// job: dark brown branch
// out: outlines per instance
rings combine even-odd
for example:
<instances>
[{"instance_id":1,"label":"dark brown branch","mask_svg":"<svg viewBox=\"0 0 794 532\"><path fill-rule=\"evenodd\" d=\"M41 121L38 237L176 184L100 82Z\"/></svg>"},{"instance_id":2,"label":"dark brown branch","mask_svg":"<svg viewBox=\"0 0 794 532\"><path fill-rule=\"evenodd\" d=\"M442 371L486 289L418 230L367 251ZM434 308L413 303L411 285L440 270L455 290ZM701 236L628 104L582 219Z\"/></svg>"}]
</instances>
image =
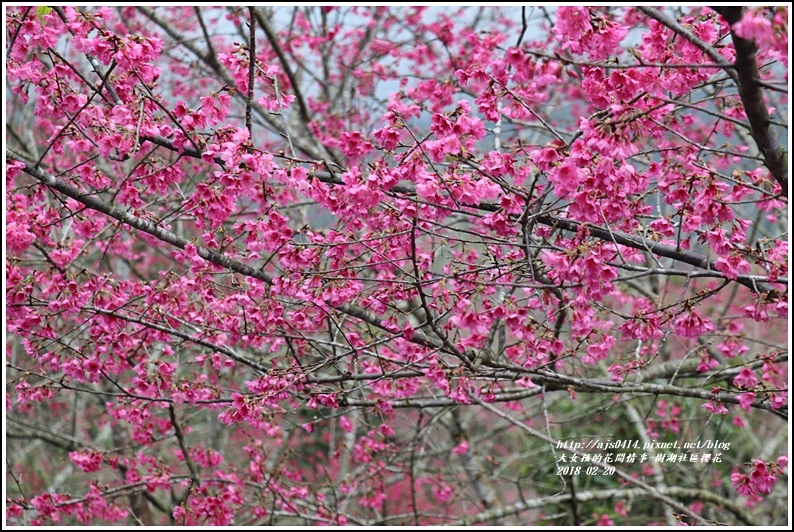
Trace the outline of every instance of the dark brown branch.
<instances>
[{"instance_id":1,"label":"dark brown branch","mask_svg":"<svg viewBox=\"0 0 794 532\"><path fill-rule=\"evenodd\" d=\"M733 70L734 66L712 46L699 38L691 31L666 14L652 7L640 6L637 9L659 22L693 44L711 58L716 64L720 65L733 80L737 82L737 73Z\"/></svg>"},{"instance_id":2,"label":"dark brown branch","mask_svg":"<svg viewBox=\"0 0 794 532\"><path fill-rule=\"evenodd\" d=\"M438 327L432 311L429 306L426 296L421 286L421 274L419 270L417 258L416 233L417 223L416 219L413 219L411 234L411 260L413 267L415 282L415 288L419 296L426 318L426 322L447 349L455 354L469 369L474 370L475 368L470 360L453 345Z\"/></svg>"},{"instance_id":3,"label":"dark brown branch","mask_svg":"<svg viewBox=\"0 0 794 532\"><path fill-rule=\"evenodd\" d=\"M9 432L7 437L17 439L38 439L53 446L68 452L90 447L86 443L64 434L57 433L47 429L28 424L19 420L10 417L6 420L8 424L24 427L30 430L18 434L19 438Z\"/></svg>"},{"instance_id":4,"label":"dark brown branch","mask_svg":"<svg viewBox=\"0 0 794 532\"><path fill-rule=\"evenodd\" d=\"M715 262L702 255L690 251L659 243L641 237L603 228L598 226L587 224L590 235L599 239L644 251L648 251L662 257L668 258L700 268L720 274ZM739 276L736 282L750 289L755 293L768 293L770 302L779 299L779 291L770 284L745 276ZM534 219L543 225L559 228L569 232L577 232L582 224L579 222L546 215L539 215ZM315 171L314 175L323 183L343 186L344 182L329 173ZM163 137L145 137L144 139L174 151L178 151L169 140ZM415 195L415 189L410 185L396 185L390 192L407 195ZM490 212L497 212L501 209L498 204L488 203L480 203L474 209ZM200 158L202 153L186 147L181 152L191 157ZM215 160L219 164L223 162L219 158Z\"/></svg>"},{"instance_id":5,"label":"dark brown branch","mask_svg":"<svg viewBox=\"0 0 794 532\"><path fill-rule=\"evenodd\" d=\"M515 46L518 47L520 46L522 42L528 27L527 23L526 14L526 6L522 6L522 29L518 38Z\"/></svg>"},{"instance_id":6,"label":"dark brown branch","mask_svg":"<svg viewBox=\"0 0 794 532\"><path fill-rule=\"evenodd\" d=\"M595 225L586 224L590 235L598 239L649 252L706 270L720 273L715 263L704 256L690 251L663 244L637 236L606 229ZM273 280L268 274L245 265L209 249L199 248L199 255L205 259L243 274L257 278L271 285ZM150 223L116 209L96 198L90 198L94 203L103 205L108 209L113 209L143 225L139 227L101 209L97 209L139 229L149 232L145 227L149 227L164 235L171 235L163 240L183 249L188 242ZM779 300L780 292L770 284L745 276L741 276L735 281L756 293L766 294L769 301ZM578 232L582 223L546 215L539 215L535 219L538 223L570 232ZM7 149L8 158L26 163L26 172L49 185L43 178L44 173L20 155ZM315 172L314 176L322 182L342 186L343 182L329 173ZM142 137L144 139L177 152L170 140L163 137ZM72 191L64 193L81 201L85 194L77 189L56 179L56 181ZM398 185L390 190L399 194L414 195L415 191L412 186ZM475 209L488 212L496 212L500 210L499 204L480 203ZM196 150L186 147L181 152L191 157L201 158L201 153ZM354 309L343 309L344 305L336 309L353 316ZM427 345L427 340L423 338L413 340L421 345ZM364 321L383 329L379 321ZM431 347L440 347L434 343ZM182 245L175 244L181 240ZM216 160L219 165L223 161ZM158 234L150 233L159 238ZM238 266L232 267L232 262ZM86 203L91 208L96 208Z\"/></svg>"},{"instance_id":7,"label":"dark brown branch","mask_svg":"<svg viewBox=\"0 0 794 532\"><path fill-rule=\"evenodd\" d=\"M484 373L481 377L488 378L514 380L528 375L536 385L545 385L545 392L574 390L578 393L605 394L649 394L657 396L672 396L685 397L727 404L739 404L739 392L722 392L714 393L709 389L696 389L679 386L647 383L636 384L628 383L620 384L605 381L584 379L546 371L521 370L512 372L500 372ZM456 399L444 398L412 398L408 399L395 399L390 402L391 408L423 408L461 405ZM518 400L542 393L543 388L539 386L535 389L499 393L495 395L498 402ZM776 410L772 408L770 398L757 398L750 406L764 410L768 410L787 419L788 406ZM345 406L373 407L378 405L378 400L362 400L346 398ZM374 374L372 381L383 375Z\"/></svg>"},{"instance_id":8,"label":"dark brown branch","mask_svg":"<svg viewBox=\"0 0 794 532\"><path fill-rule=\"evenodd\" d=\"M715 62L723 67L728 75L736 83L751 129L751 133L771 174L781 187L783 196L788 194L787 161L785 153L771 127L771 122L763 96L760 77L755 59L758 49L754 41L738 37L731 29L731 34L736 54L736 63L730 63L713 47L700 39L689 30L667 15L652 7L640 6L639 10L661 23L699 48ZM714 5L713 10L721 15L731 26L741 19L745 7L737 6L727 7Z\"/></svg>"},{"instance_id":9,"label":"dark brown branch","mask_svg":"<svg viewBox=\"0 0 794 532\"><path fill-rule=\"evenodd\" d=\"M168 405L170 420L174 429L176 438L177 438L180 449L182 452L190 473L192 483L197 486L200 486L200 481L197 470L189 455L189 451L184 440L184 435L178 421L173 404Z\"/></svg>"},{"instance_id":10,"label":"dark brown branch","mask_svg":"<svg viewBox=\"0 0 794 532\"><path fill-rule=\"evenodd\" d=\"M774 178L780 185L782 194L787 197L788 191L788 166L786 154L771 126L771 121L763 95L761 81L755 58L758 48L755 42L738 36L732 29L731 35L736 53L735 69L736 68L738 91L751 127L751 134L763 156L767 167ZM724 17L731 27L742 18L744 7L738 6L715 6L711 8Z\"/></svg>"},{"instance_id":11,"label":"dark brown branch","mask_svg":"<svg viewBox=\"0 0 794 532\"><path fill-rule=\"evenodd\" d=\"M268 368L239 354L235 351L225 346L212 343L202 339L193 337L178 330L145 320L140 319L113 311L94 307L86 307L87 310L141 325L147 328L153 329L176 337L188 342L222 353L233 360L250 367L262 373L268 373Z\"/></svg>"},{"instance_id":12,"label":"dark brown branch","mask_svg":"<svg viewBox=\"0 0 794 532\"><path fill-rule=\"evenodd\" d=\"M544 225L555 227L571 232L577 232L582 225L586 225L590 235L602 240L618 244L640 250L647 251L662 257L668 258L706 270L719 272L715 262L704 256L691 251L660 243L637 236L606 229L601 227L570 220L562 219L544 215L537 218L538 222ZM768 293L770 300L776 300L780 297L778 290L768 283L755 281L752 279L740 278L735 281L749 288L756 293Z\"/></svg>"},{"instance_id":13,"label":"dark brown branch","mask_svg":"<svg viewBox=\"0 0 794 532\"><path fill-rule=\"evenodd\" d=\"M251 120L251 108L254 92L254 77L256 66L256 54L255 15L255 7L249 7L249 44L248 42L249 51L248 89L246 99L245 117L246 127L249 132L249 141L253 144L253 136Z\"/></svg>"}]
</instances>

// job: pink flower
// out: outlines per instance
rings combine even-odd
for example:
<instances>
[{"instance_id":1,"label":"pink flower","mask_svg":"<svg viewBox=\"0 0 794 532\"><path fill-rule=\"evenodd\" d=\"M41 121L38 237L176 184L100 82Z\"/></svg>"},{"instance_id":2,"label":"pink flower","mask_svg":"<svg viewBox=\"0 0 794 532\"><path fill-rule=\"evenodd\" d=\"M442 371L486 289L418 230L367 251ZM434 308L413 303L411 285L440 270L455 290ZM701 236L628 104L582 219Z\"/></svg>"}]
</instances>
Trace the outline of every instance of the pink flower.
<instances>
[{"instance_id":1,"label":"pink flower","mask_svg":"<svg viewBox=\"0 0 794 532\"><path fill-rule=\"evenodd\" d=\"M716 265L719 270L724 273L727 278L733 280L737 280L738 276L750 273L752 268L750 263L737 254L732 254L727 258L721 257L716 261Z\"/></svg>"},{"instance_id":2,"label":"pink flower","mask_svg":"<svg viewBox=\"0 0 794 532\"><path fill-rule=\"evenodd\" d=\"M755 9L746 9L740 21L734 24L732 28L736 35L745 39L754 40L759 47L769 47L776 45L776 37L773 30L771 21L761 15L756 14Z\"/></svg>"},{"instance_id":3,"label":"pink flower","mask_svg":"<svg viewBox=\"0 0 794 532\"><path fill-rule=\"evenodd\" d=\"M756 492L763 494L769 494L772 488L777 481L777 477L772 473L769 470L766 463L759 459L756 463L754 470L749 474L749 482Z\"/></svg>"},{"instance_id":4,"label":"pink flower","mask_svg":"<svg viewBox=\"0 0 794 532\"><path fill-rule=\"evenodd\" d=\"M598 520L596 524L596 526L614 526L614 521L611 520L606 514L602 514ZM597 514L593 514L594 519L595 518L599 517L598 516Z\"/></svg>"},{"instance_id":5,"label":"pink flower","mask_svg":"<svg viewBox=\"0 0 794 532\"><path fill-rule=\"evenodd\" d=\"M778 393L772 393L770 397L770 406L774 409L779 409L787 404L787 392L782 392Z\"/></svg>"},{"instance_id":6,"label":"pink flower","mask_svg":"<svg viewBox=\"0 0 794 532\"><path fill-rule=\"evenodd\" d=\"M733 382L734 385L740 388L750 389L757 385L758 380L754 372L748 367L744 367L734 379Z\"/></svg>"},{"instance_id":7,"label":"pink flower","mask_svg":"<svg viewBox=\"0 0 794 532\"><path fill-rule=\"evenodd\" d=\"M704 334L715 331L715 327L710 321L701 317L697 310L693 308L688 312L679 315L674 321L676 328L676 334L686 338L696 338Z\"/></svg>"},{"instance_id":8,"label":"pink flower","mask_svg":"<svg viewBox=\"0 0 794 532\"><path fill-rule=\"evenodd\" d=\"M86 472L94 472L99 471L102 460L102 455L95 451L71 451L69 456L73 463Z\"/></svg>"},{"instance_id":9,"label":"pink flower","mask_svg":"<svg viewBox=\"0 0 794 532\"><path fill-rule=\"evenodd\" d=\"M710 357L706 352L701 356L701 360L696 369L696 371L701 372L707 372L713 369L719 365L719 361L715 359Z\"/></svg>"},{"instance_id":10,"label":"pink flower","mask_svg":"<svg viewBox=\"0 0 794 532\"><path fill-rule=\"evenodd\" d=\"M549 172L548 177L550 183L554 184L554 194L559 197L562 198L576 191L583 177L581 170L573 160L568 159L562 165L555 167Z\"/></svg>"},{"instance_id":11,"label":"pink flower","mask_svg":"<svg viewBox=\"0 0 794 532\"><path fill-rule=\"evenodd\" d=\"M380 143L384 150L390 151L396 148L400 140L400 132L395 128L387 127L374 131L373 134L374 138Z\"/></svg>"},{"instance_id":12,"label":"pink flower","mask_svg":"<svg viewBox=\"0 0 794 532\"><path fill-rule=\"evenodd\" d=\"M736 471L731 474L732 483L738 494L742 496L748 497L753 495L754 493L752 486L750 484L747 476Z\"/></svg>"},{"instance_id":13,"label":"pink flower","mask_svg":"<svg viewBox=\"0 0 794 532\"><path fill-rule=\"evenodd\" d=\"M172 512L172 516L177 524L184 524L186 518L186 514L185 510L183 506L176 506Z\"/></svg>"},{"instance_id":14,"label":"pink flower","mask_svg":"<svg viewBox=\"0 0 794 532\"><path fill-rule=\"evenodd\" d=\"M29 248L36 239L36 235L30 231L28 226L15 222L11 222L6 225L7 244L12 251L17 254L21 254Z\"/></svg>"},{"instance_id":15,"label":"pink flower","mask_svg":"<svg viewBox=\"0 0 794 532\"><path fill-rule=\"evenodd\" d=\"M6 511L6 517L7 519L11 517L17 518L22 516L24 512L24 508L20 505L12 503L7 503L8 505Z\"/></svg>"},{"instance_id":16,"label":"pink flower","mask_svg":"<svg viewBox=\"0 0 794 532\"><path fill-rule=\"evenodd\" d=\"M358 131L354 131L350 132L343 132L340 137L339 146L340 148L346 156L352 159L357 159L370 153L373 149L372 143L363 139L361 133Z\"/></svg>"},{"instance_id":17,"label":"pink flower","mask_svg":"<svg viewBox=\"0 0 794 532\"><path fill-rule=\"evenodd\" d=\"M454 494L453 488L445 483L444 485L440 486L434 487L433 491L436 499L441 503L447 502L451 499Z\"/></svg>"},{"instance_id":18,"label":"pink flower","mask_svg":"<svg viewBox=\"0 0 794 532\"><path fill-rule=\"evenodd\" d=\"M749 411L751 406L755 399L756 395L754 392L747 392L736 396L739 401L740 407L746 411Z\"/></svg>"},{"instance_id":19,"label":"pink flower","mask_svg":"<svg viewBox=\"0 0 794 532\"><path fill-rule=\"evenodd\" d=\"M587 364L594 364L606 358L610 350L615 345L615 337L608 335L604 335L600 343L592 343L587 349L587 354L582 357L582 363Z\"/></svg>"},{"instance_id":20,"label":"pink flower","mask_svg":"<svg viewBox=\"0 0 794 532\"><path fill-rule=\"evenodd\" d=\"M600 17L595 17L588 7L559 7L555 12L557 23L552 30L558 40L563 43L561 48L568 49L575 54L581 54L586 52L589 58L598 60L605 59L614 52L618 45L628 33L628 28L617 24Z\"/></svg>"},{"instance_id":21,"label":"pink flower","mask_svg":"<svg viewBox=\"0 0 794 532\"><path fill-rule=\"evenodd\" d=\"M463 455L468 453L469 447L469 442L464 440L452 449L452 452L455 454Z\"/></svg>"},{"instance_id":22,"label":"pink flower","mask_svg":"<svg viewBox=\"0 0 794 532\"><path fill-rule=\"evenodd\" d=\"M720 415L729 413L727 409L721 402L716 402L713 400L709 402L702 405L702 408L714 414L718 414Z\"/></svg>"},{"instance_id":23,"label":"pink flower","mask_svg":"<svg viewBox=\"0 0 794 532\"><path fill-rule=\"evenodd\" d=\"M574 53L581 54L583 50L581 42L586 33L591 32L590 16L590 12L588 8L584 7L560 7L555 11L556 19L556 25L552 30L559 41L563 42L563 49L569 49Z\"/></svg>"},{"instance_id":24,"label":"pink flower","mask_svg":"<svg viewBox=\"0 0 794 532\"><path fill-rule=\"evenodd\" d=\"M756 459L752 472L745 474L735 471L730 475L734 486L739 494L746 497L750 497L758 495L768 495L778 480L776 474L778 465L773 462L766 462L760 459Z\"/></svg>"},{"instance_id":25,"label":"pink flower","mask_svg":"<svg viewBox=\"0 0 794 532\"><path fill-rule=\"evenodd\" d=\"M525 376L520 378L516 381L517 386L518 385L527 388L532 388L536 387L536 384L527 376Z\"/></svg>"},{"instance_id":26,"label":"pink flower","mask_svg":"<svg viewBox=\"0 0 794 532\"><path fill-rule=\"evenodd\" d=\"M353 426L349 419L345 416L341 416L339 422L340 426L344 432L349 433L353 432Z\"/></svg>"}]
</instances>

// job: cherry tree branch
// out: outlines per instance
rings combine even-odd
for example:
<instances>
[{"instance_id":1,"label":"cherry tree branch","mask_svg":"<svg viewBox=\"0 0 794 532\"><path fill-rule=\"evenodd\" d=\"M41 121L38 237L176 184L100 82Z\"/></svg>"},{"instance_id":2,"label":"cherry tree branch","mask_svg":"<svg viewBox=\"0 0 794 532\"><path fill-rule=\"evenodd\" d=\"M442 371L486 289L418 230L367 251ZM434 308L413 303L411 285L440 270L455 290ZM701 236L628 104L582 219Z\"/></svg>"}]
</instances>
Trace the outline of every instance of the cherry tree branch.
<instances>
[{"instance_id":1,"label":"cherry tree branch","mask_svg":"<svg viewBox=\"0 0 794 532\"><path fill-rule=\"evenodd\" d=\"M24 432L21 436L29 439L36 438L69 452L83 448L90 448L90 445L67 434L57 433L49 429L28 424L12 417L7 417L6 422L10 424L27 428L31 432Z\"/></svg>"},{"instance_id":2,"label":"cherry tree branch","mask_svg":"<svg viewBox=\"0 0 794 532\"><path fill-rule=\"evenodd\" d=\"M701 399L707 401L713 400L722 403L739 404L738 393L721 392L713 393L709 390L687 388L679 386L655 384L619 384L596 380L591 380L557 374L546 375L530 370L524 370L520 372L510 373L480 374L477 378L501 378L513 381L523 376L530 376L536 385L546 385L546 391L575 391L581 393L634 394L648 394L656 396L675 396ZM413 398L409 399L397 399L390 402L391 408L424 408L461 405L457 400L446 398ZM540 388L526 391L495 394L499 402L511 401L533 396L542 393ZM772 408L769 399L756 399L751 406L757 408L774 412L785 418L787 417L787 406L776 410ZM346 406L360 406L375 407L379 402L375 400L348 399L343 400ZM384 375L373 374L374 380Z\"/></svg>"},{"instance_id":3,"label":"cherry tree branch","mask_svg":"<svg viewBox=\"0 0 794 532\"><path fill-rule=\"evenodd\" d=\"M656 255L694 266L713 273L715 277L728 279L717 267L715 262L700 254L684 249L653 241L636 235L632 235L590 224L543 214L539 214L533 218L540 224L574 233L579 231L580 226L586 225L590 235L601 240L656 254ZM738 275L736 282L759 294L768 294L768 300L775 301L780 298L780 291L767 282L759 280L756 276ZM196 158L201 158L201 152L187 147L179 150L166 138L157 136L143 138L175 152L180 151L184 154ZM323 183L344 186L346 185L341 179L326 172L315 171L313 175ZM416 194L415 187L410 184L400 184L391 188L390 192L412 196ZM488 212L499 212L501 208L498 204L483 202L471 208ZM223 163L219 158L215 162ZM784 280L780 284L787 284ZM23 158L18 160L26 162Z\"/></svg>"},{"instance_id":4,"label":"cherry tree branch","mask_svg":"<svg viewBox=\"0 0 794 532\"><path fill-rule=\"evenodd\" d=\"M723 380L733 377L746 367L752 369L762 367L765 362L763 359L753 361L746 364L738 364L734 366L728 367L705 373L696 372L697 367L701 364L700 358L689 358L691 359L673 360L659 364L641 371L639 375L641 382L658 379L694 377L711 380ZM784 353L776 357L775 363L784 363L788 361L788 355Z\"/></svg>"},{"instance_id":5,"label":"cherry tree branch","mask_svg":"<svg viewBox=\"0 0 794 532\"><path fill-rule=\"evenodd\" d=\"M700 49L716 63L722 66L730 78L736 83L751 129L752 135L764 158L767 167L774 178L780 184L782 194L788 196L787 160L785 153L771 127L771 122L763 96L761 81L755 59L758 49L754 41L738 37L732 29L731 34L736 54L736 63L731 63L714 48L672 18L653 7L639 6L638 9L689 41ZM724 17L731 27L741 19L745 7L738 6L728 7L715 6L711 8Z\"/></svg>"},{"instance_id":6,"label":"cherry tree branch","mask_svg":"<svg viewBox=\"0 0 794 532\"><path fill-rule=\"evenodd\" d=\"M765 85L761 81L755 58L758 48L754 41L742 38L733 31L733 27L742 17L744 10L743 6L713 6L712 9L724 17L731 27L731 36L736 52L736 67L738 91L751 127L751 134L763 156L767 167L774 178L780 185L782 194L788 196L788 164L786 154L771 126L771 121L761 88Z\"/></svg>"},{"instance_id":7,"label":"cherry tree branch","mask_svg":"<svg viewBox=\"0 0 794 532\"><path fill-rule=\"evenodd\" d=\"M201 483L199 477L198 472L189 454L189 451L185 442L183 432L176 416L176 413L173 404L169 404L168 407L171 424L174 427L175 435L178 441L179 446L189 470L191 479L191 487L194 485L200 487Z\"/></svg>"},{"instance_id":8,"label":"cherry tree branch","mask_svg":"<svg viewBox=\"0 0 794 532\"><path fill-rule=\"evenodd\" d=\"M109 204L97 197L86 193L37 167L20 155L7 148L5 153L9 159L25 163L25 172L49 187L58 191L92 209L112 217L134 228L149 234L180 249L185 249L191 242L155 224ZM257 279L269 285L273 284L274 280L272 275L260 269L254 268L216 251L196 245L197 253L203 259L246 276ZM376 315L365 309L349 303L328 306L343 313L360 319L382 330L390 331ZM426 347L446 349L443 345L430 339L420 331L415 331L410 341Z\"/></svg>"},{"instance_id":9,"label":"cherry tree branch","mask_svg":"<svg viewBox=\"0 0 794 532\"><path fill-rule=\"evenodd\" d=\"M153 9L145 6L137 6L139 11L157 25L179 44L186 48L215 72L228 87L236 87L237 84L215 55L205 54L166 21L158 16ZM321 154L325 153L328 158L334 160L326 148L305 128L310 135L307 139L309 143L296 140L298 148L312 157L317 159L321 158ZM259 103L253 101L250 106L259 116L263 118L273 131L278 131L278 125L269 112ZM239 92L235 95L240 98L245 99Z\"/></svg>"},{"instance_id":10,"label":"cherry tree branch","mask_svg":"<svg viewBox=\"0 0 794 532\"><path fill-rule=\"evenodd\" d=\"M25 163L24 171L44 184L80 202L89 208L101 212L137 229L149 234L180 249L185 249L191 242L159 226L111 205L92 195L88 194L42 170L20 155L7 148L6 152L7 158ZM620 233L588 225L590 234L605 240L648 251L707 269L715 269L712 262L705 258L689 251L646 240L640 237ZM202 258L215 264L249 277L262 281L269 285L273 285L273 277L269 273L245 264L216 251L196 245L197 254ZM382 330L389 331L380 318L367 310L349 303L344 303L339 305L328 305L332 308L363 321ZM449 350L448 346L429 338L420 331L415 331L410 341L419 345L443 350L459 358L460 354ZM536 217L540 223L574 232L578 231L580 223L544 215ZM764 283L750 282L739 279L740 284L747 284L757 292L765 290L776 295L776 291ZM495 211L499 206L493 206Z\"/></svg>"},{"instance_id":11,"label":"cherry tree branch","mask_svg":"<svg viewBox=\"0 0 794 532\"><path fill-rule=\"evenodd\" d=\"M89 208L103 213L124 223L153 236L180 249L184 249L191 242L151 222L142 219L108 203L69 184L42 170L8 148L6 154L9 159L27 163L24 171L47 186L64 194L69 197L78 201ZM231 259L225 255L209 249L197 246L197 252L199 256L218 265L231 269L244 275L258 279L270 285L274 282L271 275Z\"/></svg>"},{"instance_id":12,"label":"cherry tree branch","mask_svg":"<svg viewBox=\"0 0 794 532\"><path fill-rule=\"evenodd\" d=\"M684 38L696 46L713 60L716 64L720 65L733 80L737 82L737 75L732 64L713 47L698 37L691 31L671 17L655 8L647 6L638 6L637 9L654 19Z\"/></svg>"},{"instance_id":13,"label":"cherry tree branch","mask_svg":"<svg viewBox=\"0 0 794 532\"><path fill-rule=\"evenodd\" d=\"M89 54L85 54L86 58L99 78L103 81L103 85L108 75L95 57ZM105 86L113 101L117 105L123 104L115 89L111 83L107 83ZM59 16L68 29L68 20L62 7L56 6L52 8Z\"/></svg>"},{"instance_id":14,"label":"cherry tree branch","mask_svg":"<svg viewBox=\"0 0 794 532\"><path fill-rule=\"evenodd\" d=\"M181 339L188 342L222 353L233 360L250 367L264 374L268 373L269 369L262 365L239 354L235 351L223 345L215 344L199 338L197 338L172 328L163 326L149 321L130 316L111 310L92 307L86 307L86 310L105 315L115 318L138 324L144 327L159 331Z\"/></svg>"}]
</instances>

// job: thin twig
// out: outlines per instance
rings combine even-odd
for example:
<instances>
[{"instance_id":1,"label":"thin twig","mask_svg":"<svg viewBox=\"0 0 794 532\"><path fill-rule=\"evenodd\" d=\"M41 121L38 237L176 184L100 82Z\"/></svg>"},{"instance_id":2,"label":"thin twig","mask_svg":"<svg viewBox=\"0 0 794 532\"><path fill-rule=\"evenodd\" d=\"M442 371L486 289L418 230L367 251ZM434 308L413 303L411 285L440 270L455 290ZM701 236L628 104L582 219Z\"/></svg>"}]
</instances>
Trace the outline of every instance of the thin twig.
<instances>
[{"instance_id":1,"label":"thin twig","mask_svg":"<svg viewBox=\"0 0 794 532\"><path fill-rule=\"evenodd\" d=\"M189 455L189 451L185 443L184 436L180 425L177 419L173 404L168 405L170 419L171 423L174 428L176 437L181 451L182 451L184 458L190 472L190 476L192 481L196 486L200 486L200 479L196 468ZM190 489L188 488L188 494Z\"/></svg>"},{"instance_id":2,"label":"thin twig","mask_svg":"<svg viewBox=\"0 0 794 532\"><path fill-rule=\"evenodd\" d=\"M526 17L526 6L522 6L522 29L520 34L517 40L515 47L519 47L521 44L528 27Z\"/></svg>"}]
</instances>

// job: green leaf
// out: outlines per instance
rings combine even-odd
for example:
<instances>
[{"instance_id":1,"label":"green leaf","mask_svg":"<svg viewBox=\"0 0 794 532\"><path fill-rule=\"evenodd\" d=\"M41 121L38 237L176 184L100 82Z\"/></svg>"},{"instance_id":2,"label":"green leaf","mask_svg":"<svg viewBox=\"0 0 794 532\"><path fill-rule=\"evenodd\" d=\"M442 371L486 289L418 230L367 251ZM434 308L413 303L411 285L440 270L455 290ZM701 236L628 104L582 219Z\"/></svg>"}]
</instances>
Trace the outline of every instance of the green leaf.
<instances>
[{"instance_id":1,"label":"green leaf","mask_svg":"<svg viewBox=\"0 0 794 532\"><path fill-rule=\"evenodd\" d=\"M43 20L43 17L51 13L53 9L47 6L38 6L36 10L36 14L40 21Z\"/></svg>"}]
</instances>

